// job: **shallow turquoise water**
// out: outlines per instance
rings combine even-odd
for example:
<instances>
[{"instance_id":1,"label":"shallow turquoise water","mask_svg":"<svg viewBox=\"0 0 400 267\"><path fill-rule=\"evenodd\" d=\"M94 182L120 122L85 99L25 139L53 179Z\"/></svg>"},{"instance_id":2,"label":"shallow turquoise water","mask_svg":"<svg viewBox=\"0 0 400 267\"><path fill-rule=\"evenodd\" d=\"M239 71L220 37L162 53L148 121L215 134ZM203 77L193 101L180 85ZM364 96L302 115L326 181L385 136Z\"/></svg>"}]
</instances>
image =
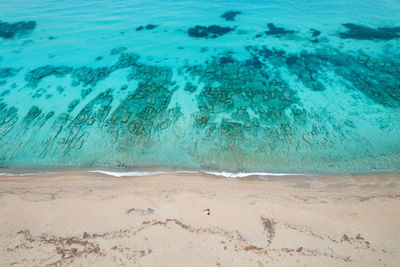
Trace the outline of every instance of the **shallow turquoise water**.
<instances>
[{"instance_id":1,"label":"shallow turquoise water","mask_svg":"<svg viewBox=\"0 0 400 267\"><path fill-rule=\"evenodd\" d=\"M237 1L233 3L226 1L38 1L15 0L0 2L0 167L58 166L147 167L239 172L333 173L400 171L400 1Z\"/></svg>"}]
</instances>

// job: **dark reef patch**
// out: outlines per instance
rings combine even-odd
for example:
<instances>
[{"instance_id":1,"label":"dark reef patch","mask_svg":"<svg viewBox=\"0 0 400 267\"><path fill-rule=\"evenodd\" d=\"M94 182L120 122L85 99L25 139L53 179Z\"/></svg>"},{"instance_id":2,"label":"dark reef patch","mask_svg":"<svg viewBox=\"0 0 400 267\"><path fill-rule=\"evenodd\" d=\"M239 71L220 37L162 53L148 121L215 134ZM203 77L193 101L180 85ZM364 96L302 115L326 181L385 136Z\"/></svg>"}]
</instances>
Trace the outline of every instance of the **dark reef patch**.
<instances>
[{"instance_id":1,"label":"dark reef patch","mask_svg":"<svg viewBox=\"0 0 400 267\"><path fill-rule=\"evenodd\" d=\"M252 58L245 61L245 65L251 67L255 67L253 68L259 69L263 67L263 63L257 58L258 57L252 56Z\"/></svg>"},{"instance_id":2,"label":"dark reef patch","mask_svg":"<svg viewBox=\"0 0 400 267\"><path fill-rule=\"evenodd\" d=\"M127 47L115 47L117 48L113 48L110 52L110 55L115 55L120 54L126 51L127 49Z\"/></svg>"},{"instance_id":3,"label":"dark reef patch","mask_svg":"<svg viewBox=\"0 0 400 267\"><path fill-rule=\"evenodd\" d=\"M150 30L155 28L159 26L158 25L150 24L149 24L144 27L149 30Z\"/></svg>"},{"instance_id":4,"label":"dark reef patch","mask_svg":"<svg viewBox=\"0 0 400 267\"><path fill-rule=\"evenodd\" d=\"M93 91L93 88L89 88L85 89L82 89L81 92L81 97L84 98L88 95Z\"/></svg>"},{"instance_id":5,"label":"dark reef patch","mask_svg":"<svg viewBox=\"0 0 400 267\"><path fill-rule=\"evenodd\" d=\"M196 91L197 89L197 87L191 83L189 81L184 88L184 90L189 92L192 93Z\"/></svg>"},{"instance_id":6,"label":"dark reef patch","mask_svg":"<svg viewBox=\"0 0 400 267\"><path fill-rule=\"evenodd\" d=\"M342 32L339 34L342 39L346 39L367 40L390 40L400 38L400 27L380 27L375 29L368 27L351 23L347 23L342 25L347 28L347 32Z\"/></svg>"},{"instance_id":7,"label":"dark reef patch","mask_svg":"<svg viewBox=\"0 0 400 267\"><path fill-rule=\"evenodd\" d=\"M191 28L188 30L188 34L190 37L201 38L216 38L226 34L234 30L234 28L228 27L223 27L216 25L204 26L196 25L195 27Z\"/></svg>"},{"instance_id":8,"label":"dark reef patch","mask_svg":"<svg viewBox=\"0 0 400 267\"><path fill-rule=\"evenodd\" d=\"M3 91L0 95L0 97L2 97L9 94L10 92L10 90L7 90Z\"/></svg>"},{"instance_id":9,"label":"dark reef patch","mask_svg":"<svg viewBox=\"0 0 400 267\"><path fill-rule=\"evenodd\" d=\"M25 79L31 87L32 86L36 86L40 80L48 76L54 75L58 77L63 76L71 72L72 68L64 66L59 67L55 67L48 65L45 66L36 68L31 71L27 74L26 73Z\"/></svg>"},{"instance_id":10,"label":"dark reef patch","mask_svg":"<svg viewBox=\"0 0 400 267\"><path fill-rule=\"evenodd\" d=\"M42 112L42 111L39 107L35 106L32 106L25 117L24 116L24 120L23 118L24 123L29 124L35 120Z\"/></svg>"},{"instance_id":11,"label":"dark reef patch","mask_svg":"<svg viewBox=\"0 0 400 267\"><path fill-rule=\"evenodd\" d=\"M312 28L311 30L310 28L310 30L312 37L318 37L321 33L321 32L317 30Z\"/></svg>"},{"instance_id":12,"label":"dark reef patch","mask_svg":"<svg viewBox=\"0 0 400 267\"><path fill-rule=\"evenodd\" d=\"M75 86L79 85L79 84L83 83L84 86L90 85L94 86L96 85L98 81L102 80L109 76L110 72L111 73L109 68L107 67L93 68L88 67L84 66L86 67L81 67L74 70L72 74L73 74L73 78L74 80L72 85Z\"/></svg>"},{"instance_id":13,"label":"dark reef patch","mask_svg":"<svg viewBox=\"0 0 400 267\"><path fill-rule=\"evenodd\" d=\"M0 68L0 78L4 79L5 78L15 76L18 71L17 69L13 68Z\"/></svg>"},{"instance_id":14,"label":"dark reef patch","mask_svg":"<svg viewBox=\"0 0 400 267\"><path fill-rule=\"evenodd\" d=\"M71 102L70 103L68 107L68 113L69 113L74 110L76 106L80 103L80 100L78 99L76 99Z\"/></svg>"},{"instance_id":15,"label":"dark reef patch","mask_svg":"<svg viewBox=\"0 0 400 267\"><path fill-rule=\"evenodd\" d=\"M223 18L227 21L234 21L236 16L242 13L239 11L228 11L221 15L221 18Z\"/></svg>"},{"instance_id":16,"label":"dark reef patch","mask_svg":"<svg viewBox=\"0 0 400 267\"><path fill-rule=\"evenodd\" d=\"M148 24L145 26L140 26L136 28L136 31L140 31L144 29L151 30L159 26L157 25L152 24Z\"/></svg>"},{"instance_id":17,"label":"dark reef patch","mask_svg":"<svg viewBox=\"0 0 400 267\"><path fill-rule=\"evenodd\" d=\"M82 83L85 86L91 85L94 86L100 81L106 78L114 71L132 66L136 64L139 57L138 55L130 53L124 53L126 47L118 47L120 48L113 49L111 53L120 53L119 59L115 64L110 67L103 67L93 68L85 66L77 68L73 68L65 66L60 66L56 67L48 65L36 68L31 71L25 75L25 79L28 83L28 86L36 87L40 81L42 79L48 76L54 75L58 77L64 76L71 73L73 79L72 86L77 86Z\"/></svg>"},{"instance_id":18,"label":"dark reef patch","mask_svg":"<svg viewBox=\"0 0 400 267\"><path fill-rule=\"evenodd\" d=\"M273 49L269 49L264 46L262 48L258 47L251 47L251 46L246 49L251 52L253 56L253 60L264 61L273 62L274 66L286 66L291 73L297 76L298 79L302 82L304 86L314 91L321 91L325 90L325 86L318 80L320 73L322 67L326 66L328 59L319 55L311 54L304 51L298 54L289 54L282 50Z\"/></svg>"},{"instance_id":19,"label":"dark reef patch","mask_svg":"<svg viewBox=\"0 0 400 267\"><path fill-rule=\"evenodd\" d=\"M220 57L220 64L235 63L236 61L232 56L228 55L226 56L224 56Z\"/></svg>"},{"instance_id":20,"label":"dark reef patch","mask_svg":"<svg viewBox=\"0 0 400 267\"><path fill-rule=\"evenodd\" d=\"M288 66L291 66L295 64L299 59L299 57L295 55L290 55L286 58L286 62Z\"/></svg>"},{"instance_id":21,"label":"dark reef patch","mask_svg":"<svg viewBox=\"0 0 400 267\"><path fill-rule=\"evenodd\" d=\"M264 32L268 35L273 35L279 37L283 35L289 34L293 34L296 32L293 30L289 30L281 27L277 27L272 23L270 23L267 25L269 29L269 31Z\"/></svg>"},{"instance_id":22,"label":"dark reef patch","mask_svg":"<svg viewBox=\"0 0 400 267\"><path fill-rule=\"evenodd\" d=\"M34 30L36 26L36 22L34 21L26 21L28 22L22 21L14 23L9 23L1 21L0 22L0 37L1 37L5 39L9 39L13 38L18 35L21 35L26 34Z\"/></svg>"}]
</instances>

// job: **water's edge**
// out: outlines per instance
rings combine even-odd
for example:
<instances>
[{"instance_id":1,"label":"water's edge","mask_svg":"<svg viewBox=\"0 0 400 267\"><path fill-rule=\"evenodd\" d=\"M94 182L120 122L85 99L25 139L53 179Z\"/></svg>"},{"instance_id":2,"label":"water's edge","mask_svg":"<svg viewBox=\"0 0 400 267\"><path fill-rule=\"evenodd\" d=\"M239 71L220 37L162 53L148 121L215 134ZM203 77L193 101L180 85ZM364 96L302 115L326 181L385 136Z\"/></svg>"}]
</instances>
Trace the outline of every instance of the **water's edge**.
<instances>
[{"instance_id":1,"label":"water's edge","mask_svg":"<svg viewBox=\"0 0 400 267\"><path fill-rule=\"evenodd\" d=\"M51 167L47 168L3 168L0 174L0 176L13 177L52 175L65 175L72 174L97 175L120 178L123 177L143 177L169 174L170 175L180 175L184 174L191 175L203 175L215 177L236 178L247 178L251 177L263 179L267 179L269 177L273 177L278 179L292 177L290 178L323 177L351 177L375 175L382 176L396 174L400 174L400 172L374 172L352 173L293 173L287 172L283 173L273 172L235 172L206 170L189 170L150 168L146 169L140 168L141 169L123 168L115 169L96 167L88 168L60 168Z\"/></svg>"}]
</instances>

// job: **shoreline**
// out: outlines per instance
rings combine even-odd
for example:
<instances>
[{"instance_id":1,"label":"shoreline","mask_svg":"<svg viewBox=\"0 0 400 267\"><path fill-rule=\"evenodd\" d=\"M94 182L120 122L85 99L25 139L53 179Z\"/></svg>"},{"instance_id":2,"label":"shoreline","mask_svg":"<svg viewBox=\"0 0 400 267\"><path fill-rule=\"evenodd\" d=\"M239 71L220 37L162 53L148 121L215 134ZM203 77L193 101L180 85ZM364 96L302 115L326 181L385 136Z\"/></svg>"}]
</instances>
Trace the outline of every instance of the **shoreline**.
<instances>
[{"instance_id":1,"label":"shoreline","mask_svg":"<svg viewBox=\"0 0 400 267\"><path fill-rule=\"evenodd\" d=\"M375 266L379 265L394 266L400 261L400 235L398 231L400 196L400 174L349 176L281 177L271 176L266 179L260 179L254 176L236 179L205 174L171 173L140 177L113 177L97 173L66 172L59 174L46 174L30 176L0 176L0 265L26 266L41 265L85 265L108 266L112 265L171 266L187 266L187 262L195 262L199 266L274 266L278 265L337 266ZM203 215L203 208L210 208L211 216Z\"/></svg>"},{"instance_id":2,"label":"shoreline","mask_svg":"<svg viewBox=\"0 0 400 267\"><path fill-rule=\"evenodd\" d=\"M37 176L51 174L49 175L76 174L92 174L103 175L113 177L137 177L152 176L172 174L183 174L192 175L190 174L232 178L238 178L257 177L261 179L275 177L325 177L346 178L350 177L354 178L358 177L377 176L384 176L399 175L400 172L385 171L379 172L353 173L300 173L280 172L242 171L235 172L227 171L219 171L203 169L196 170L188 169L164 168L159 167L137 168L126 168L80 167L30 167L6 168L0 168L0 177L5 176Z\"/></svg>"}]
</instances>

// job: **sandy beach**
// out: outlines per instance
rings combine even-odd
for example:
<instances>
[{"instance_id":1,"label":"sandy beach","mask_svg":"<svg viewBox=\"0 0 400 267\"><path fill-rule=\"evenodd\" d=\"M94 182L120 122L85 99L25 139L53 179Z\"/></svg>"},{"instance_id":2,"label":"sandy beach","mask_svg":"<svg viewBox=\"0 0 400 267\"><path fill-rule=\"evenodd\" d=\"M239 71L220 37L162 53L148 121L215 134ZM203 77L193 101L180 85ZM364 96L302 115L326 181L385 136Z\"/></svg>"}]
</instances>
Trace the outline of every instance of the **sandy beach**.
<instances>
[{"instance_id":1,"label":"sandy beach","mask_svg":"<svg viewBox=\"0 0 400 267\"><path fill-rule=\"evenodd\" d=\"M400 174L388 174L361 176L349 176L269 177L265 180L253 178L240 179L217 177L200 174L166 174L143 177L113 177L92 173L73 172L16 177L0 176L0 266L340 266L398 266L400 262ZM202 214L204 208L210 208L211 215Z\"/></svg>"}]
</instances>

